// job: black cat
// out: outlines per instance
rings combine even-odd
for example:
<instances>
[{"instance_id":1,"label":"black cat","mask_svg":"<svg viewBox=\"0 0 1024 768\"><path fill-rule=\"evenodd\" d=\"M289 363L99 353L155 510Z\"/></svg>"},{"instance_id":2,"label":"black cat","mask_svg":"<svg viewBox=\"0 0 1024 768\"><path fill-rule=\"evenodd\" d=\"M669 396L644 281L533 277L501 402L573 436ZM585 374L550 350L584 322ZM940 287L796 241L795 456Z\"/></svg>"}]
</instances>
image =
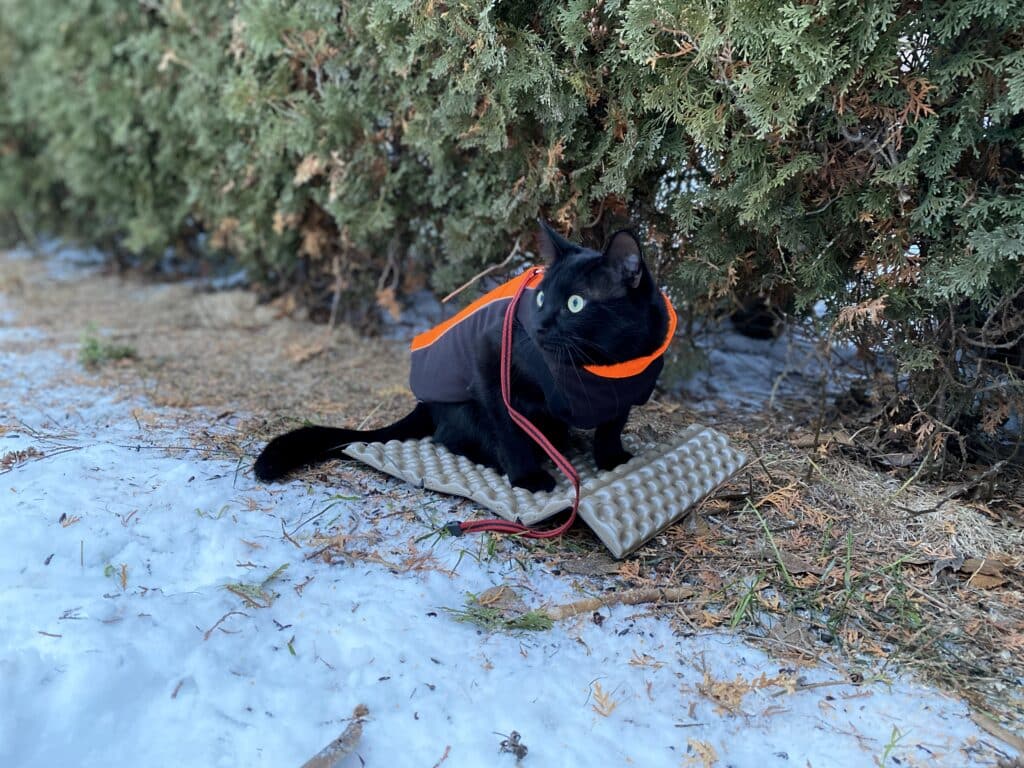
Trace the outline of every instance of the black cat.
<instances>
[{"instance_id":1,"label":"black cat","mask_svg":"<svg viewBox=\"0 0 1024 768\"><path fill-rule=\"evenodd\" d=\"M565 446L570 426L594 430L593 453L599 469L613 469L631 456L621 445L621 434L631 407L648 401L663 365L663 354L675 331L676 318L670 302L655 286L636 239L628 230L615 233L602 253L568 242L542 222L539 237L540 251L549 264L541 274L527 272L486 295L448 321L414 339L410 385L419 402L410 414L388 427L363 431L310 425L274 438L258 457L254 469L259 480L276 480L295 468L342 456L341 450L350 443L431 437L452 451L506 473L511 483L532 491L553 489L556 481L541 466L543 452L512 420L503 402L500 385L501 325L513 292L527 282L516 309L511 359L511 403L557 446Z\"/></svg>"}]
</instances>

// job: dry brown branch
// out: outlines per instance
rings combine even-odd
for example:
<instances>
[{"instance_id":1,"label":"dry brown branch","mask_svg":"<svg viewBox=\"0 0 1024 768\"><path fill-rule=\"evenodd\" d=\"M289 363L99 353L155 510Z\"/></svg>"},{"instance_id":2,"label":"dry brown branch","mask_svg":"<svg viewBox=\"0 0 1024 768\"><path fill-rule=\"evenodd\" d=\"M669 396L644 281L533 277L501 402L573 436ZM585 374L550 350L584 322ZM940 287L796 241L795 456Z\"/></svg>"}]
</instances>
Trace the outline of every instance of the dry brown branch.
<instances>
[{"instance_id":1,"label":"dry brown branch","mask_svg":"<svg viewBox=\"0 0 1024 768\"><path fill-rule=\"evenodd\" d=\"M281 522L282 533L285 539L291 543L297 548L301 550L302 548L300 544L287 532L283 519L279 522Z\"/></svg>"},{"instance_id":2,"label":"dry brown branch","mask_svg":"<svg viewBox=\"0 0 1024 768\"><path fill-rule=\"evenodd\" d=\"M963 495L999 474L1007 464L1007 460L1002 460L967 482L957 484L943 495L936 503L923 509L915 510L899 505L895 505L901 510L907 512L909 516L914 517L939 511L944 505L955 498Z\"/></svg>"},{"instance_id":3,"label":"dry brown branch","mask_svg":"<svg viewBox=\"0 0 1024 768\"><path fill-rule=\"evenodd\" d=\"M368 710L365 705L361 704L354 709L349 723L342 734L325 747L318 753L303 764L302 768L337 768L346 757L354 751L361 737L364 720L368 714Z\"/></svg>"},{"instance_id":4,"label":"dry brown branch","mask_svg":"<svg viewBox=\"0 0 1024 768\"><path fill-rule=\"evenodd\" d=\"M989 350L1004 349L1011 349L1024 341L1024 332L1013 338L1007 338L1013 333L1017 332L1024 324L1024 319L1017 310L1018 306L1017 300L1024 294L1024 288L1022 288L1000 302L998 306L991 310L975 337L968 336L967 329L961 327L957 329L957 337L962 341L972 346L979 347ZM992 327L998 317L1000 327Z\"/></svg>"},{"instance_id":5,"label":"dry brown branch","mask_svg":"<svg viewBox=\"0 0 1024 768\"><path fill-rule=\"evenodd\" d=\"M437 768L441 765L447 760L450 755L451 745L446 745L445 750L441 758L434 764L433 768Z\"/></svg>"},{"instance_id":6,"label":"dry brown branch","mask_svg":"<svg viewBox=\"0 0 1024 768\"><path fill-rule=\"evenodd\" d=\"M230 611L224 615L212 626L204 633L203 641L207 641L215 629L216 629L228 618L233 615L239 615L247 617L249 615L239 611Z\"/></svg>"},{"instance_id":7,"label":"dry brown branch","mask_svg":"<svg viewBox=\"0 0 1024 768\"><path fill-rule=\"evenodd\" d=\"M611 593L605 596L596 598L589 598L545 609L547 616L556 621L616 605L633 605L656 602L678 602L695 596L695 590L689 587L670 587L666 588L652 588L628 590Z\"/></svg>"},{"instance_id":8,"label":"dry brown branch","mask_svg":"<svg viewBox=\"0 0 1024 768\"><path fill-rule=\"evenodd\" d=\"M471 286L484 277L501 270L507 267L518 254L522 253L520 241L522 239L517 238L512 250L504 260L498 264L490 266L450 293L442 299L442 303L446 303L463 291Z\"/></svg>"},{"instance_id":9,"label":"dry brown branch","mask_svg":"<svg viewBox=\"0 0 1024 768\"><path fill-rule=\"evenodd\" d=\"M1004 727L988 716L977 712L971 712L971 718L974 723L987 732L1014 748L1020 756L1024 756L1024 738Z\"/></svg>"},{"instance_id":10,"label":"dry brown branch","mask_svg":"<svg viewBox=\"0 0 1024 768\"><path fill-rule=\"evenodd\" d=\"M798 684L791 689L784 689L771 694L776 698L786 695L790 695L796 692L815 689L823 687L828 687L842 685L855 686L859 684L848 679L842 680L821 681L812 683Z\"/></svg>"}]
</instances>

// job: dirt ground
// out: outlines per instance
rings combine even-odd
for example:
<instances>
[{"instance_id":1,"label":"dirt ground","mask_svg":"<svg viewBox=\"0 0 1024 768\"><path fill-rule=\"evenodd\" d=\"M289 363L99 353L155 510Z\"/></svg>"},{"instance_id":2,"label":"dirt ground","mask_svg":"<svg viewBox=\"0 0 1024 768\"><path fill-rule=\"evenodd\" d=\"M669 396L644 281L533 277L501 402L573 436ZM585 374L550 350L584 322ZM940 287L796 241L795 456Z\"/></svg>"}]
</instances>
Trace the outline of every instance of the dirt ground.
<instances>
[{"instance_id":1,"label":"dirt ground","mask_svg":"<svg viewBox=\"0 0 1024 768\"><path fill-rule=\"evenodd\" d=\"M879 658L913 670L968 698L995 737L1024 752L1018 733L1024 720L1024 504L1019 487L978 501L957 498L954 487L923 486L894 471L885 473L860 461L841 422L821 425L764 414L735 415L715 413L714 424L756 460L725 487L630 558L616 563L582 525L559 541L533 544L507 538L489 538L488 551L528 563L541 562L596 591L627 587L691 585L699 594L688 606L659 606L683 633L711 627L728 628L788 659L839 658L852 676L877 667ZM214 292L187 282L153 282L141 277L93 273L56 280L45 262L34 259L0 259L0 288L17 326L45 328L55 350L78 357L86 335L133 349L134 357L81 368L80 381L150 398L153 404L202 409L195 423L196 440L248 462L266 438L305 421L366 428L387 423L411 409L406 342L361 338L349 328L310 324L285 303L259 304L254 294L240 290ZM691 404L659 394L636 414L628 429L665 437L700 419ZM228 411L248 415L236 434L226 437L206 433L207 422ZM27 336L6 345L36 347L40 342ZM306 475L313 481L333 471L329 464ZM345 473L365 471L350 464Z\"/></svg>"}]
</instances>

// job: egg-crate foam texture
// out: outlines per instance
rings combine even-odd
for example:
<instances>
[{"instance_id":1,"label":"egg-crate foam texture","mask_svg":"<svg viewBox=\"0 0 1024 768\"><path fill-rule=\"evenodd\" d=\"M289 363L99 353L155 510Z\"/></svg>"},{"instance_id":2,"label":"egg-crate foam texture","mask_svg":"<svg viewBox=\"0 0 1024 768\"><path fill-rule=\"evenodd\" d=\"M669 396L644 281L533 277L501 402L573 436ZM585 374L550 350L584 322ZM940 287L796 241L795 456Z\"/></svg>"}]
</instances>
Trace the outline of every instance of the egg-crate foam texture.
<instances>
[{"instance_id":1,"label":"egg-crate foam texture","mask_svg":"<svg viewBox=\"0 0 1024 768\"><path fill-rule=\"evenodd\" d=\"M610 471L598 471L589 455L569 455L581 479L579 514L617 559L622 558L680 518L686 510L735 474L745 463L745 455L732 447L726 437L717 430L694 424L666 443L645 443L631 435L623 435L624 446L635 454L629 461ZM574 493L567 480L555 471L558 486L551 492L532 492L511 486L506 477L426 439L380 443L354 443L343 450L347 455L390 475L426 489L469 498L503 518L531 526L571 507Z\"/></svg>"}]
</instances>

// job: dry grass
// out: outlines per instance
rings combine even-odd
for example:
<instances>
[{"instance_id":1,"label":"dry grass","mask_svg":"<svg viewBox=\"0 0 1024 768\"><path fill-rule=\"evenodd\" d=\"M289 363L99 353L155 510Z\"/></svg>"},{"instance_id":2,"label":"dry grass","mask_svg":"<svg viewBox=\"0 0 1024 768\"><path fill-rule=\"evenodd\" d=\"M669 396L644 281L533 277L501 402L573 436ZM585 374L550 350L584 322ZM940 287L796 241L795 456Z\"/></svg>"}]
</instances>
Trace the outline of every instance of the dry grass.
<instances>
[{"instance_id":1,"label":"dry grass","mask_svg":"<svg viewBox=\"0 0 1024 768\"><path fill-rule=\"evenodd\" d=\"M811 657L836 650L848 657L897 661L967 698L975 706L1016 723L1024 722L1024 586L1024 531L1021 498L998 498L987 503L946 501L944 489L913 486L900 491L903 482L850 460L838 444L817 449L812 456L791 446L800 436L786 440L769 428L751 434L749 421L728 431L761 458L692 514L687 525L676 525L636 554L636 566L623 565L626 581L664 586L682 583L698 586L700 593L684 613L672 611L682 631L695 627L735 627L778 654Z\"/></svg>"},{"instance_id":2,"label":"dry grass","mask_svg":"<svg viewBox=\"0 0 1024 768\"><path fill-rule=\"evenodd\" d=\"M571 578L599 581L607 589L692 587L697 595L684 605L653 606L686 632L712 627L731 628L779 655L806 660L834 653L855 664L857 659L886 659L915 670L1016 727L1024 720L1024 564L1024 505L1019 484L984 502L954 499L955 487L904 485L906 476L870 468L836 428L815 439L816 425L780 424L768 416L735 418L723 410L712 421L758 460L714 496L623 563L614 563L588 529L579 525L562 540L532 544L490 536L480 556L516 557L526 565L541 562ZM407 412L413 402L408 386L405 344L362 339L348 329L328 329L284 316L285 307L262 306L246 293L205 294L185 285L151 285L109 277L91 277L72 283L53 282L37 262L0 262L0 290L7 294L24 325L44 328L53 347L73 359L83 330L91 323L108 332L112 342L132 345L138 359L80 375L81 382L149 396L157 405L207 408L209 423L191 422L193 445L236 458L244 470L261 441L306 419L345 426L379 426ZM307 542L314 555L328 560L365 559L396 569L439 569L427 550L412 544L383 556L353 540ZM678 402L661 398L638 412L630 428L646 436L670 434L701 418ZM344 482L358 492L381 487L371 473L337 463L306 472L304 480ZM401 508L413 509L423 492L403 487ZM237 411L255 414L225 429L217 421ZM39 347L38 340L25 340L25 350ZM467 516L475 509L468 503L459 506Z\"/></svg>"},{"instance_id":3,"label":"dry grass","mask_svg":"<svg viewBox=\"0 0 1024 768\"><path fill-rule=\"evenodd\" d=\"M21 325L44 329L48 344L73 361L80 351L83 333L92 326L103 331L108 343L134 348L137 358L125 364L104 365L76 376L77 383L102 384L127 394L143 394L158 406L207 408L219 416L237 411L255 414L236 441L248 445L309 419L340 425L358 426L372 410L372 424L385 423L406 412L414 402L407 385L406 343L364 339L345 326L330 330L286 315L287 305L259 305L255 294L241 291L203 292L186 283L150 283L113 276L87 276L73 282L53 281L42 264L34 261L0 261L0 289L9 299ZM31 338L10 344L14 351L38 349L40 341Z\"/></svg>"}]
</instances>

